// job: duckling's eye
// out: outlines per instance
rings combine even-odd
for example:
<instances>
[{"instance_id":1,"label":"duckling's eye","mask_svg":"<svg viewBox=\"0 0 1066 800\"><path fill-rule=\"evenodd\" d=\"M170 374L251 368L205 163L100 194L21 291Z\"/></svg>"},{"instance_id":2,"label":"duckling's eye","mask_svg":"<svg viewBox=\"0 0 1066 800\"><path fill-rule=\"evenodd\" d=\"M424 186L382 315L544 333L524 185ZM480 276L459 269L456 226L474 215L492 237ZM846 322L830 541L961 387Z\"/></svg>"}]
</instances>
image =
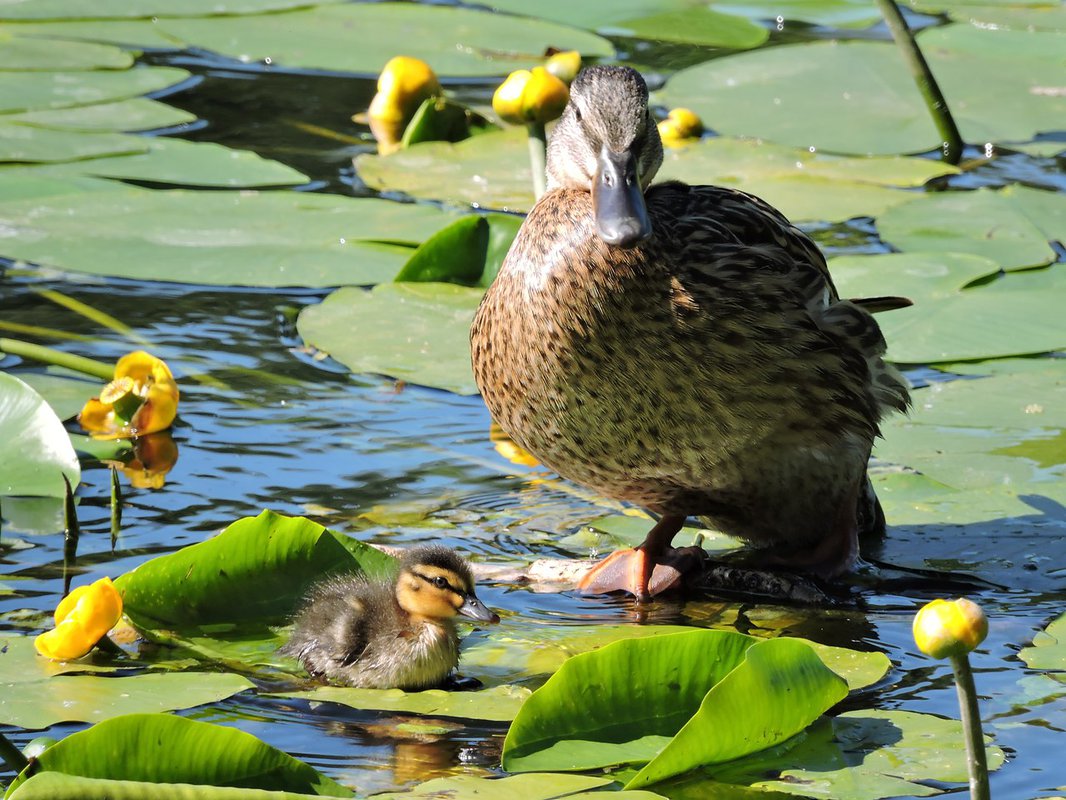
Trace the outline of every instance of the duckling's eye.
<instances>
[{"instance_id":1,"label":"duckling's eye","mask_svg":"<svg viewBox=\"0 0 1066 800\"><path fill-rule=\"evenodd\" d=\"M439 589L444 589L448 587L447 581L444 577L440 576L436 576L433 580L434 585Z\"/></svg>"},{"instance_id":2,"label":"duckling's eye","mask_svg":"<svg viewBox=\"0 0 1066 800\"><path fill-rule=\"evenodd\" d=\"M582 115L579 107L575 103L574 107L574 111L575 117L577 122L582 123Z\"/></svg>"}]
</instances>

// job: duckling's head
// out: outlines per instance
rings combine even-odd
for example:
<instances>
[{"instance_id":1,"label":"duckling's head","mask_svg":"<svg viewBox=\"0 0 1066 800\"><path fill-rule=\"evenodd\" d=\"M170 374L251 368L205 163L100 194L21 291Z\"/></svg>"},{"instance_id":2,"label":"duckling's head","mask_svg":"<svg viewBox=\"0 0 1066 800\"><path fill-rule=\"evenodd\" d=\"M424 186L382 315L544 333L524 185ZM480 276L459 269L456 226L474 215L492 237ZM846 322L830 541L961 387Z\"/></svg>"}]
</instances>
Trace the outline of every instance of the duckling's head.
<instances>
[{"instance_id":1,"label":"duckling's head","mask_svg":"<svg viewBox=\"0 0 1066 800\"><path fill-rule=\"evenodd\" d=\"M476 597L473 578L468 564L452 550L441 546L426 546L413 549L402 560L396 586L396 599L402 609L410 615L430 619L449 619L459 614L478 620L498 622L500 618Z\"/></svg>"},{"instance_id":2,"label":"duckling's head","mask_svg":"<svg viewBox=\"0 0 1066 800\"><path fill-rule=\"evenodd\" d=\"M547 156L547 189L575 189L592 193L597 233L607 244L625 247L634 245L651 235L651 225L643 194L662 163L663 151L661 139L648 107L648 90L643 78L632 67L594 66L581 71L570 88L570 100L552 134Z\"/></svg>"}]
</instances>

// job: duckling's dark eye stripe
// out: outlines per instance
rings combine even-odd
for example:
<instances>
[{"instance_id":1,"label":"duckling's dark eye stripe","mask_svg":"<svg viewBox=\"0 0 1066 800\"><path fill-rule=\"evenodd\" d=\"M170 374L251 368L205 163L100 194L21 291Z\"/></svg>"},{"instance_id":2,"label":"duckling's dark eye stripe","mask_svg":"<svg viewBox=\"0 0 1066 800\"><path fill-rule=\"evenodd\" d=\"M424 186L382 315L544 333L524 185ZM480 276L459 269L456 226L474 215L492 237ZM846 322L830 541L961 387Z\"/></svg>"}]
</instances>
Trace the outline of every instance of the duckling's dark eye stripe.
<instances>
[{"instance_id":1,"label":"duckling's dark eye stripe","mask_svg":"<svg viewBox=\"0 0 1066 800\"><path fill-rule=\"evenodd\" d=\"M437 577L443 578L443 576L438 576L430 577L424 574L414 570L410 570L413 574L425 582L433 586ZM467 592L452 585L450 581L444 579L446 587L451 591L465 598Z\"/></svg>"}]
</instances>

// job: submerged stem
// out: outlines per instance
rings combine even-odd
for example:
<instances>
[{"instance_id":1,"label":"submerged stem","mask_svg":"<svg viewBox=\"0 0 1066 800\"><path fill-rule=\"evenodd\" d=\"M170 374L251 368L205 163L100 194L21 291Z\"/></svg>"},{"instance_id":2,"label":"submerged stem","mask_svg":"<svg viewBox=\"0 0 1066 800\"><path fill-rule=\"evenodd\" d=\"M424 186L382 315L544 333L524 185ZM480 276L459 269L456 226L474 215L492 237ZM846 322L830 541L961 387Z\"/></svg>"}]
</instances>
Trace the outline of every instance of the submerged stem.
<instances>
[{"instance_id":1,"label":"submerged stem","mask_svg":"<svg viewBox=\"0 0 1066 800\"><path fill-rule=\"evenodd\" d=\"M971 800L990 800L986 752L974 681L967 655L963 653L950 658L955 677L960 706L961 720L966 740Z\"/></svg>"},{"instance_id":2,"label":"submerged stem","mask_svg":"<svg viewBox=\"0 0 1066 800\"><path fill-rule=\"evenodd\" d=\"M942 154L943 160L953 165L958 164L961 159L963 143L960 133L946 101L914 37L894 0L877 0L882 15L913 76L942 139Z\"/></svg>"},{"instance_id":3,"label":"submerged stem","mask_svg":"<svg viewBox=\"0 0 1066 800\"><path fill-rule=\"evenodd\" d=\"M532 122L527 125L529 135L528 142L533 184L535 197L539 200L546 190L546 151L547 147L545 123Z\"/></svg>"}]
</instances>

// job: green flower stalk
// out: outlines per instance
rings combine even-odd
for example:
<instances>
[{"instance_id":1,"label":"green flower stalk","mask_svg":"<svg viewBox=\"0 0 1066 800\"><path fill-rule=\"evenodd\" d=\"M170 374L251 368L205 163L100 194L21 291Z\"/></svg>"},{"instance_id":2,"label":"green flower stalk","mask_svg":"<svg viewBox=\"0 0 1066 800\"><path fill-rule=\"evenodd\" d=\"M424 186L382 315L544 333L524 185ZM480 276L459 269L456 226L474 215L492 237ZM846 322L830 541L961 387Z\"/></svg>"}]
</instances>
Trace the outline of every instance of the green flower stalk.
<instances>
[{"instance_id":1,"label":"green flower stalk","mask_svg":"<svg viewBox=\"0 0 1066 800\"><path fill-rule=\"evenodd\" d=\"M990 800L986 752L974 681L967 655L987 637L988 622L981 608L970 600L961 598L951 602L940 599L932 601L921 608L914 619L913 630L915 642L924 653L938 659L949 658L954 672L968 756L971 800Z\"/></svg>"}]
</instances>

